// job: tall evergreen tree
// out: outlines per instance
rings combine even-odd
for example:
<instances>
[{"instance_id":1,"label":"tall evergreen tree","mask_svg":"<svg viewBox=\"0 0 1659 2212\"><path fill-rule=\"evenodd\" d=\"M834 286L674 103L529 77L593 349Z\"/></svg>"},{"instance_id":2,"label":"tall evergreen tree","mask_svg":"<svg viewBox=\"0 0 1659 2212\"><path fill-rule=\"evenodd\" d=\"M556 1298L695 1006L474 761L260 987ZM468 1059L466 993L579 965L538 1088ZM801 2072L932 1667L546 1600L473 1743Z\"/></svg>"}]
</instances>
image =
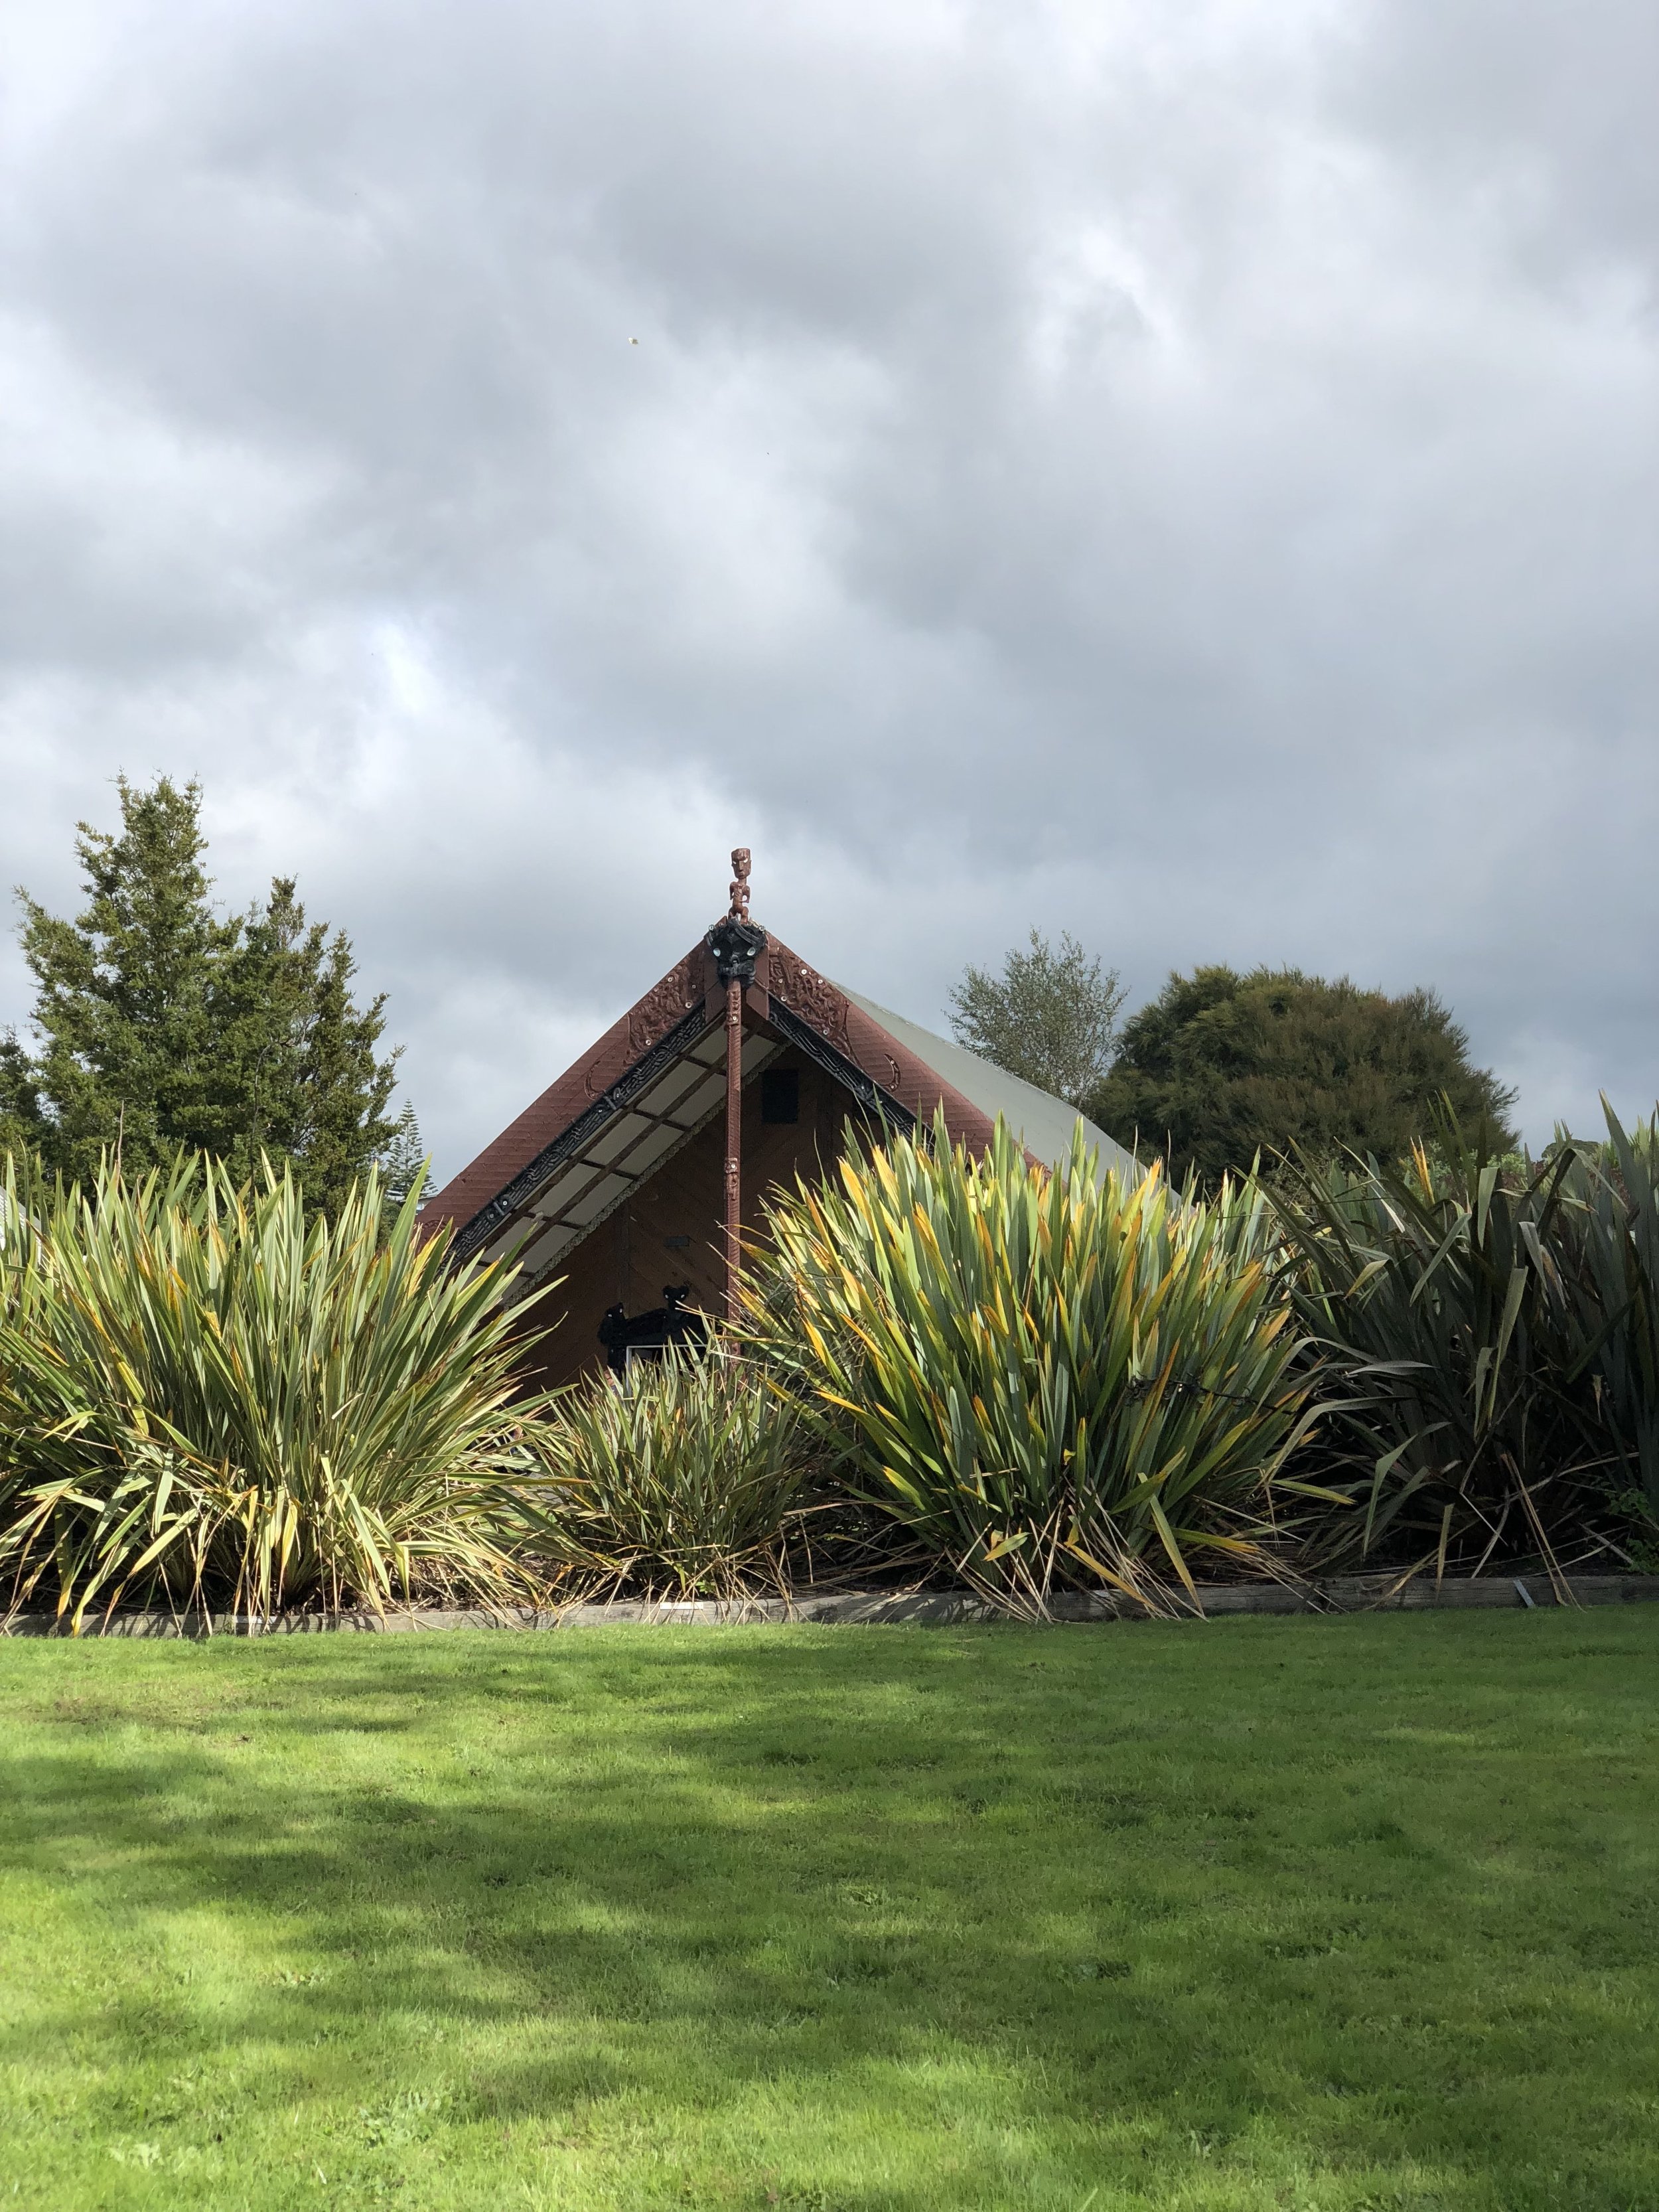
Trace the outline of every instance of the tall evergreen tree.
<instances>
[{"instance_id":1,"label":"tall evergreen tree","mask_svg":"<svg viewBox=\"0 0 1659 2212\"><path fill-rule=\"evenodd\" d=\"M9 1094L1 1103L35 1141L50 1164L76 1177L94 1168L100 1148L120 1143L125 1158L145 1166L176 1147L179 1132L196 1128L210 1050L209 989L214 963L226 952L232 932L216 920L209 903L196 787L178 789L164 779L149 793L120 783L124 830L118 837L81 823L77 844L88 902L76 922L58 919L22 890L22 951L38 986L33 1021L42 1047L33 1059L9 1037L4 1068Z\"/></svg>"},{"instance_id":2,"label":"tall evergreen tree","mask_svg":"<svg viewBox=\"0 0 1659 2212\"><path fill-rule=\"evenodd\" d=\"M1192 1167L1206 1183L1295 1146L1326 1158L1346 1147L1389 1158L1402 1156L1416 1138L1431 1133L1443 1100L1468 1135L1485 1121L1501 1146L1514 1142L1507 1121L1517 1094L1468 1059L1467 1036L1434 993L1419 989L1397 997L1290 970L1259 969L1245 975L1219 964L1172 975L1160 995L1125 1023L1112 1070L1090 1097L1087 1111L1110 1135L1146 1152L1164 1152L1177 1179Z\"/></svg>"},{"instance_id":3,"label":"tall evergreen tree","mask_svg":"<svg viewBox=\"0 0 1659 2212\"><path fill-rule=\"evenodd\" d=\"M430 1194L434 1185L413 1106L405 1105L380 1161L388 1211L395 1211L412 1192L421 1202Z\"/></svg>"},{"instance_id":4,"label":"tall evergreen tree","mask_svg":"<svg viewBox=\"0 0 1659 2212\"><path fill-rule=\"evenodd\" d=\"M346 935L307 921L291 878L274 879L269 900L228 919L215 912L203 858L199 786L162 779L149 790L119 781L123 826L118 836L81 824L77 842L88 902L75 921L59 919L23 892L22 950L36 983L33 1052L12 1034L0 1044L0 1141L28 1141L51 1166L78 1179L92 1172L100 1152L119 1145L125 1164L140 1170L187 1148L222 1156L240 1176L252 1173L261 1155L292 1164L312 1203L331 1209L355 1177L409 1129L388 1118L398 1053L380 1056L384 996L361 1008L351 997L355 963Z\"/></svg>"}]
</instances>

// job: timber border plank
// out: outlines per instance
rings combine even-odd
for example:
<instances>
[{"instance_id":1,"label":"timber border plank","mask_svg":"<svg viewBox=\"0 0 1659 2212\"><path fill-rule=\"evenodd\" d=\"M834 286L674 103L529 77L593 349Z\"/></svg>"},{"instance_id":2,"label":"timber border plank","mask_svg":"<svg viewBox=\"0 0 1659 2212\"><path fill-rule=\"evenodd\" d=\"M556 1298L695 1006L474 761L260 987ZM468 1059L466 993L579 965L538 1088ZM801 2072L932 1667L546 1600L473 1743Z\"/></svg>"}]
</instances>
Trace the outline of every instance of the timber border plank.
<instances>
[{"instance_id":1,"label":"timber border plank","mask_svg":"<svg viewBox=\"0 0 1659 2212\"><path fill-rule=\"evenodd\" d=\"M706 1626L810 1624L945 1626L1011 1620L971 1590L805 1592L791 1598L578 1603L546 1610L421 1609L286 1614L269 1620L247 1616L123 1613L86 1622L80 1636L155 1638L330 1633L440 1632L462 1629L548 1630L633 1624ZM1198 1586L1199 1606L1205 1619L1238 1614L1351 1614L1382 1611L1589 1607L1659 1601L1659 1576L1563 1576L1557 1589L1546 1576L1446 1580L1437 1586L1432 1577L1343 1577L1295 1586L1271 1583ZM1141 1609L1106 1593L1061 1592L1051 1599L1048 1619L1054 1625L1130 1622L1148 1618ZM0 1634L22 1638L69 1638L73 1632L53 1615L20 1613L0 1622ZM1183 1592L1173 1592L1169 1600L1188 1620L1199 1616Z\"/></svg>"}]
</instances>

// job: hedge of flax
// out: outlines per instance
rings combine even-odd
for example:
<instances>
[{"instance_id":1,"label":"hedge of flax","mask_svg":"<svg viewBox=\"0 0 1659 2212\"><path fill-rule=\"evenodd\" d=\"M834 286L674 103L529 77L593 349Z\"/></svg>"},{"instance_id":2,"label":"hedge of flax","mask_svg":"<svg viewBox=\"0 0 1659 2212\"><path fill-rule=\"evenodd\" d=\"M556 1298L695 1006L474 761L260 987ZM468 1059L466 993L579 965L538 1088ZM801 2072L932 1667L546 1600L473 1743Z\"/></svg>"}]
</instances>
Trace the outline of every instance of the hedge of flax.
<instances>
[{"instance_id":1,"label":"hedge of flax","mask_svg":"<svg viewBox=\"0 0 1659 2212\"><path fill-rule=\"evenodd\" d=\"M1535 1164L1441 1139L1401 1164L1355 1158L1176 1194L1158 1173L1104 1176L1080 1139L1055 1171L1033 1164L1004 1126L978 1158L933 1130L848 1148L828 1179L774 1195L747 1269L743 1322L700 1350L549 1395L523 1386L526 1305L507 1311L511 1268L452 1265L447 1237L420 1238L412 1202L390 1218L372 1177L325 1220L284 1174L240 1188L203 1158L130 1184L111 1166L85 1189L52 1185L9 1164L0 1193L0 1603L52 1607L77 1626L92 1610L141 1604L246 1613L468 1599L492 1605L601 1591L731 1597L832 1573L965 1581L1012 1613L1041 1614L1057 1588L1107 1588L1152 1611L1190 1604L1198 1581L1360 1567L1399 1573L1659 1567L1659 1133L1609 1117L1606 1144L1561 1140Z\"/></svg>"},{"instance_id":2,"label":"hedge of flax","mask_svg":"<svg viewBox=\"0 0 1659 2212\"><path fill-rule=\"evenodd\" d=\"M1284 1279L1300 1323L1322 1358L1322 1389L1333 1407L1321 1443L1324 1477L1352 1495L1358 1510L1328 1516L1310 1535L1310 1564L1349 1564L1370 1559L1475 1575L1499 1564L1610 1570L1659 1565L1659 1150L1652 1121L1627 1133L1608 1109L1606 1145L1559 1141L1542 1160L1515 1162L1459 1140L1451 1127L1400 1165L1357 1159L1291 1171L1278 1199L1291 1264Z\"/></svg>"},{"instance_id":3,"label":"hedge of flax","mask_svg":"<svg viewBox=\"0 0 1659 2212\"><path fill-rule=\"evenodd\" d=\"M1289 1496L1280 1469L1304 1429L1309 1385L1292 1310L1279 1285L1274 1221L1260 1189L1231 1183L1210 1203L1176 1198L1156 1170L1133 1182L1100 1175L1081 1138L1057 1172L1033 1164L1003 1124L982 1158L951 1144L941 1120L928 1142L904 1139L848 1154L828 1183L799 1186L771 1206L749 1285L745 1334L781 1387L812 1409L826 1443L839 1445L843 1481L933 1559L1014 1609L1039 1610L1056 1585L1107 1585L1152 1607L1195 1575L1271 1570L1280 1553L1274 1490Z\"/></svg>"},{"instance_id":4,"label":"hedge of flax","mask_svg":"<svg viewBox=\"0 0 1659 2212\"><path fill-rule=\"evenodd\" d=\"M44 1598L78 1625L91 1607L138 1602L267 1614L288 1607L530 1594L538 1583L522 1561L524 1454L518 1431L539 1409L516 1401L515 1345L496 1270L449 1267L443 1239L419 1240L412 1199L388 1224L374 1177L354 1188L331 1220L308 1214L287 1172L238 1189L212 1162L191 1158L130 1186L109 1166L89 1188L48 1185L8 1165L0 1245L0 1566L13 1607Z\"/></svg>"}]
</instances>

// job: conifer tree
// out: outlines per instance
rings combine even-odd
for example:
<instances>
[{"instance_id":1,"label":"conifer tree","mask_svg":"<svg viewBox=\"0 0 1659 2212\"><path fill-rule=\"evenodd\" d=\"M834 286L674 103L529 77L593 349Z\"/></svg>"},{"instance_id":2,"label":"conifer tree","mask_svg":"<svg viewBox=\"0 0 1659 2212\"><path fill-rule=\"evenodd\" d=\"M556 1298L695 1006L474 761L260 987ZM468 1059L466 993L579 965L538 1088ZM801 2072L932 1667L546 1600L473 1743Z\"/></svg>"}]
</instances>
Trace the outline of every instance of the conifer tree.
<instances>
[{"instance_id":1,"label":"conifer tree","mask_svg":"<svg viewBox=\"0 0 1659 2212\"><path fill-rule=\"evenodd\" d=\"M388 1118L398 1053L380 1056L384 996L360 1008L351 997L355 963L347 936L307 921L291 878L274 879L268 900L228 919L216 913L204 860L199 786L161 779L149 790L119 781L123 826L118 836L81 823L77 842L88 902L73 922L55 917L24 891L21 945L36 984L33 1052L13 1034L0 1042L0 1143L30 1143L49 1167L77 1179L91 1174L100 1152L119 1146L124 1164L139 1172L185 1148L216 1152L241 1177L254 1172L261 1156L292 1164L311 1203L331 1210L356 1176L386 1151L401 1126Z\"/></svg>"},{"instance_id":2,"label":"conifer tree","mask_svg":"<svg viewBox=\"0 0 1659 2212\"><path fill-rule=\"evenodd\" d=\"M417 1121L412 1106L405 1104L380 1161L388 1211L395 1212L413 1191L420 1201L430 1194L433 1185Z\"/></svg>"},{"instance_id":3,"label":"conifer tree","mask_svg":"<svg viewBox=\"0 0 1659 2212\"><path fill-rule=\"evenodd\" d=\"M124 830L118 837L81 823L77 848L84 872L87 905L76 922L58 919L22 890L21 945L38 988L33 1021L42 1047L33 1059L9 1037L4 1068L9 1094L1 1103L35 1141L49 1164L78 1178L95 1167L100 1150L120 1142L125 1160L145 1167L176 1147L183 1132L198 1127L210 1045L209 990L215 960L227 950L228 933L210 906L195 786L179 790L165 778L149 793L120 783Z\"/></svg>"}]
</instances>

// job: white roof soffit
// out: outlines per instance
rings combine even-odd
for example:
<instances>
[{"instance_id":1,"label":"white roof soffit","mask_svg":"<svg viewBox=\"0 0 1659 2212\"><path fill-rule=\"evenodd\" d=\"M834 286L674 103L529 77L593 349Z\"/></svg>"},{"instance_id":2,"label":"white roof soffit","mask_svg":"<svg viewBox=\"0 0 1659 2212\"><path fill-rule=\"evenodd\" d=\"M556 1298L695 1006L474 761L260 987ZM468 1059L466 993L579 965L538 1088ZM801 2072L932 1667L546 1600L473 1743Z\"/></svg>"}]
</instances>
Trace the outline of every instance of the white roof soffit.
<instances>
[{"instance_id":1,"label":"white roof soffit","mask_svg":"<svg viewBox=\"0 0 1659 2212\"><path fill-rule=\"evenodd\" d=\"M532 1288L574 1246L594 1230L723 1111L726 1086L724 1030L716 1026L665 1069L652 1084L605 1122L580 1150L557 1164L538 1194L492 1237L483 1256L501 1261L520 1244L516 1297ZM745 1086L782 1048L775 1040L752 1031L744 1037L741 1063Z\"/></svg>"}]
</instances>

